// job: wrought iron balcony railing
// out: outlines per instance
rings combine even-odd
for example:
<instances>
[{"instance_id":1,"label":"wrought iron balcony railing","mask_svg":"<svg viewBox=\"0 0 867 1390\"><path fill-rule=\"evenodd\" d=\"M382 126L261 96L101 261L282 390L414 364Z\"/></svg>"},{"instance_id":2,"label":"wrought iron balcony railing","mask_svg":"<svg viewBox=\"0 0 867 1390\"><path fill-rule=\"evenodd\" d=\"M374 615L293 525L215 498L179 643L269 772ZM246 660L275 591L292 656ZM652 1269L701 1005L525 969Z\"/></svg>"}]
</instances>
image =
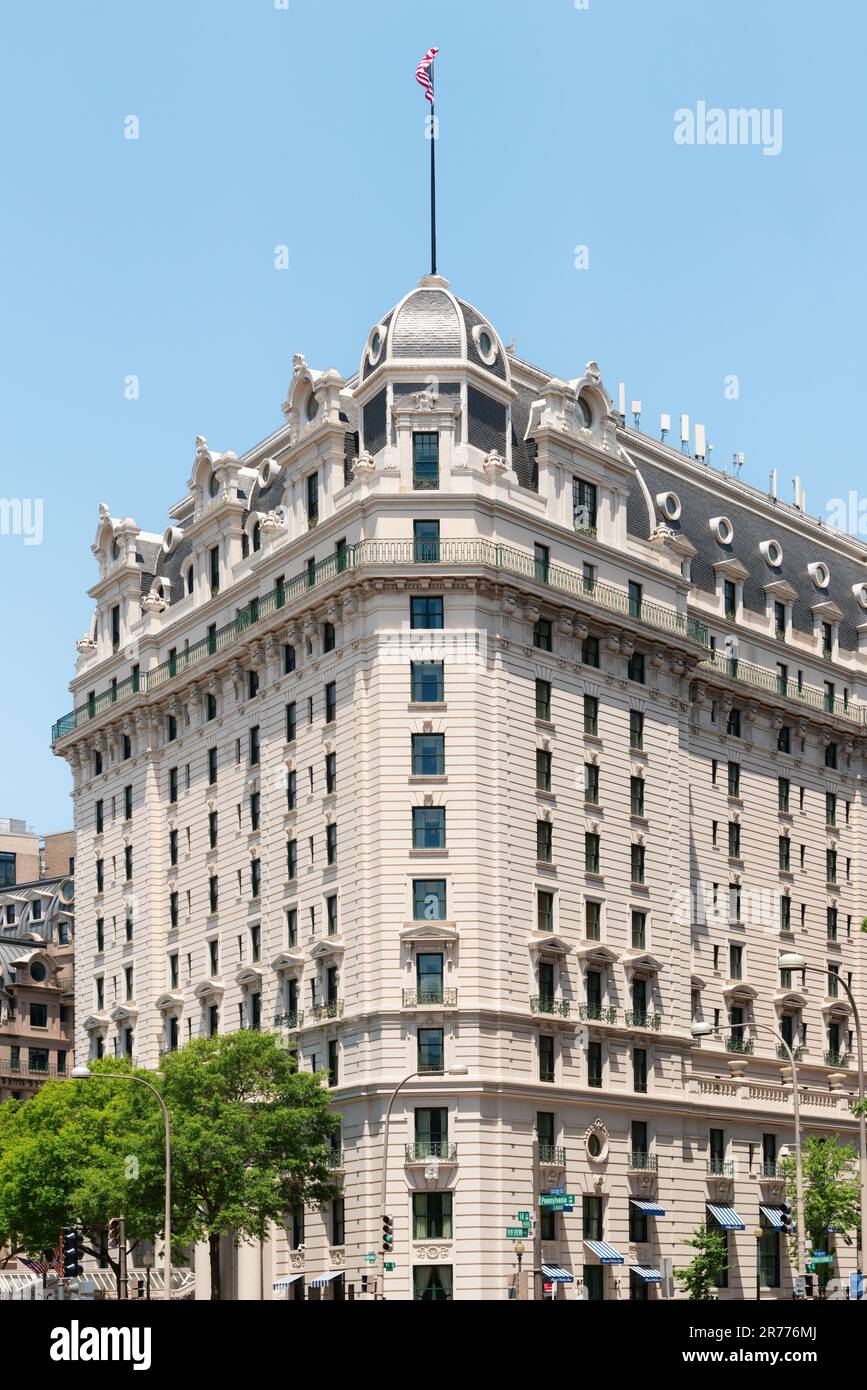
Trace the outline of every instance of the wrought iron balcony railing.
<instances>
[{"instance_id":1,"label":"wrought iron balcony railing","mask_svg":"<svg viewBox=\"0 0 867 1390\"><path fill-rule=\"evenodd\" d=\"M552 1145L546 1142L540 1142L539 1147L539 1160L541 1164L550 1166L565 1167L566 1159L565 1147Z\"/></svg>"},{"instance_id":2,"label":"wrought iron balcony railing","mask_svg":"<svg viewBox=\"0 0 867 1390\"><path fill-rule=\"evenodd\" d=\"M734 1178L734 1164L733 1160L726 1160L715 1158L711 1158L707 1160L707 1174L711 1176Z\"/></svg>"},{"instance_id":3,"label":"wrought iron balcony railing","mask_svg":"<svg viewBox=\"0 0 867 1390\"><path fill-rule=\"evenodd\" d=\"M418 1139L413 1142L405 1145L405 1161L410 1163L419 1162L425 1162L428 1158L442 1161L457 1162L457 1145L445 1139Z\"/></svg>"},{"instance_id":4,"label":"wrought iron balcony railing","mask_svg":"<svg viewBox=\"0 0 867 1390\"><path fill-rule=\"evenodd\" d=\"M741 1037L728 1037L725 1041L726 1050L731 1053L735 1053L747 1055L752 1055L754 1051L754 1041L751 1039L745 1039Z\"/></svg>"},{"instance_id":5,"label":"wrought iron balcony railing","mask_svg":"<svg viewBox=\"0 0 867 1390\"><path fill-rule=\"evenodd\" d=\"M615 1023L617 1018L617 1009L613 1008L583 1003L579 1007L579 1015L582 1020Z\"/></svg>"},{"instance_id":6,"label":"wrought iron balcony railing","mask_svg":"<svg viewBox=\"0 0 867 1390\"><path fill-rule=\"evenodd\" d=\"M304 1010L294 1010L287 1012L276 1012L273 1025L277 1028L283 1028L291 1030L301 1027L304 1019Z\"/></svg>"},{"instance_id":7,"label":"wrought iron balcony railing","mask_svg":"<svg viewBox=\"0 0 867 1390\"><path fill-rule=\"evenodd\" d=\"M662 1024L662 1015L658 1013L637 1012L633 1011L625 1013L627 1027L632 1027L649 1030L660 1031Z\"/></svg>"},{"instance_id":8,"label":"wrought iron balcony railing","mask_svg":"<svg viewBox=\"0 0 867 1390\"><path fill-rule=\"evenodd\" d=\"M335 1171L344 1169L344 1156L342 1147L331 1149L326 1160L328 1168Z\"/></svg>"},{"instance_id":9,"label":"wrought iron balcony railing","mask_svg":"<svg viewBox=\"0 0 867 1390\"><path fill-rule=\"evenodd\" d=\"M849 1054L844 1052L839 1052L832 1050L827 1050L824 1054L824 1059L825 1065L835 1067L848 1068L849 1064Z\"/></svg>"},{"instance_id":10,"label":"wrought iron balcony railing","mask_svg":"<svg viewBox=\"0 0 867 1390\"><path fill-rule=\"evenodd\" d=\"M867 723L867 707L854 704L845 697L839 696L830 697L824 689L803 684L794 679L781 677L778 672L735 658L728 657L718 651L713 653L697 667L699 672L703 669L711 670L757 689L780 695L796 703L839 716L859 724Z\"/></svg>"},{"instance_id":11,"label":"wrought iron balcony railing","mask_svg":"<svg viewBox=\"0 0 867 1390\"><path fill-rule=\"evenodd\" d=\"M317 1004L312 1007L311 1011L313 1018L317 1021L328 1019L334 1019L342 1016L343 1012L343 1000L339 999Z\"/></svg>"},{"instance_id":12,"label":"wrought iron balcony railing","mask_svg":"<svg viewBox=\"0 0 867 1390\"><path fill-rule=\"evenodd\" d=\"M478 566L537 583L535 555L486 539L444 540L426 545L420 552L414 539L389 541L361 541L327 557L243 607L232 621L147 672L135 673L88 700L57 720L52 727L52 742L62 738L136 695L152 694L216 654L248 638L251 630L294 601L308 598L311 590L322 588L346 571L420 564L443 566ZM544 587L586 603L590 608L630 616L629 592L598 580L588 591L583 573L568 566L549 564ZM656 631L679 636L706 648L710 645L707 625L686 613L644 599L638 621Z\"/></svg>"},{"instance_id":13,"label":"wrought iron balcony railing","mask_svg":"<svg viewBox=\"0 0 867 1390\"><path fill-rule=\"evenodd\" d=\"M763 1178L774 1179L780 1178L782 1174L779 1163L775 1160L763 1160L761 1170L761 1175Z\"/></svg>"},{"instance_id":14,"label":"wrought iron balcony railing","mask_svg":"<svg viewBox=\"0 0 867 1390\"><path fill-rule=\"evenodd\" d=\"M658 1155L640 1151L631 1151L628 1156L628 1170L633 1171L654 1172L658 1172Z\"/></svg>"},{"instance_id":15,"label":"wrought iron balcony railing","mask_svg":"<svg viewBox=\"0 0 867 1390\"><path fill-rule=\"evenodd\" d=\"M402 994L402 1007L407 1008L425 1007L429 1006L452 1007L457 1006L457 988L434 988L421 990L411 989L403 989Z\"/></svg>"},{"instance_id":16,"label":"wrought iron balcony railing","mask_svg":"<svg viewBox=\"0 0 867 1390\"><path fill-rule=\"evenodd\" d=\"M531 1012L536 1013L566 1017L570 1016L571 1005L569 1001L555 999L543 996L530 996L530 1002Z\"/></svg>"},{"instance_id":17,"label":"wrought iron balcony railing","mask_svg":"<svg viewBox=\"0 0 867 1390\"><path fill-rule=\"evenodd\" d=\"M791 1046L791 1052L796 1062L802 1060L804 1054L804 1050L803 1046ZM789 1055L784 1046L778 1045L776 1049L776 1054L778 1058L785 1061L789 1061Z\"/></svg>"}]
</instances>

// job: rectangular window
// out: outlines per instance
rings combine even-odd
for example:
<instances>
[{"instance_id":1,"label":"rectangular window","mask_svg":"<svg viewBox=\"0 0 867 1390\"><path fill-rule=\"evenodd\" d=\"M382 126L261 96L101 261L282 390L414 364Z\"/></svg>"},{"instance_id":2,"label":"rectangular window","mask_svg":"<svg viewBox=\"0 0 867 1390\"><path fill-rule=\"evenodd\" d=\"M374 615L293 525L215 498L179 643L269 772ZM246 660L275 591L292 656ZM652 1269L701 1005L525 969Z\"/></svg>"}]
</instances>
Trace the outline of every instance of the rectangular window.
<instances>
[{"instance_id":1,"label":"rectangular window","mask_svg":"<svg viewBox=\"0 0 867 1390\"><path fill-rule=\"evenodd\" d=\"M286 742L292 742L296 739L297 725L297 709L296 702L292 701L286 705Z\"/></svg>"},{"instance_id":2,"label":"rectangular window","mask_svg":"<svg viewBox=\"0 0 867 1390\"><path fill-rule=\"evenodd\" d=\"M550 1083L554 1082L555 1072L554 1037L551 1035L541 1034L539 1038L539 1081Z\"/></svg>"},{"instance_id":3,"label":"rectangular window","mask_svg":"<svg viewBox=\"0 0 867 1390\"><path fill-rule=\"evenodd\" d=\"M642 712L637 710L630 710L630 729L629 734L630 744L630 748L637 750L643 750L644 744L644 716Z\"/></svg>"},{"instance_id":4,"label":"rectangular window","mask_svg":"<svg viewBox=\"0 0 867 1390\"><path fill-rule=\"evenodd\" d=\"M585 832L585 871L590 873L599 874L601 861L600 850L600 837L598 833L590 832Z\"/></svg>"},{"instance_id":5,"label":"rectangular window","mask_svg":"<svg viewBox=\"0 0 867 1390\"><path fill-rule=\"evenodd\" d=\"M642 613L643 591L643 587L640 583L630 580L628 583L628 606L629 616L635 618L641 618Z\"/></svg>"},{"instance_id":6,"label":"rectangular window","mask_svg":"<svg viewBox=\"0 0 867 1390\"><path fill-rule=\"evenodd\" d=\"M218 823L218 812L214 811L209 813L209 848L214 849L217 845Z\"/></svg>"},{"instance_id":7,"label":"rectangular window","mask_svg":"<svg viewBox=\"0 0 867 1390\"><path fill-rule=\"evenodd\" d=\"M644 779L638 776L630 776L630 803L631 815L639 817L644 817L645 813L645 786Z\"/></svg>"},{"instance_id":8,"label":"rectangular window","mask_svg":"<svg viewBox=\"0 0 867 1390\"><path fill-rule=\"evenodd\" d=\"M332 936L337 935L338 931L338 901L336 895L329 895L326 900L327 935Z\"/></svg>"},{"instance_id":9,"label":"rectangular window","mask_svg":"<svg viewBox=\"0 0 867 1390\"><path fill-rule=\"evenodd\" d=\"M548 863L553 862L553 828L551 822L540 820L536 821L536 853L537 861Z\"/></svg>"},{"instance_id":10,"label":"rectangular window","mask_svg":"<svg viewBox=\"0 0 867 1390\"><path fill-rule=\"evenodd\" d=\"M334 752L326 753L325 762L325 776L326 794L331 795L336 789L336 755Z\"/></svg>"},{"instance_id":11,"label":"rectangular window","mask_svg":"<svg viewBox=\"0 0 867 1390\"><path fill-rule=\"evenodd\" d=\"M633 1051L632 1059L633 1065L633 1088L636 1092L647 1093L647 1049L635 1047Z\"/></svg>"},{"instance_id":12,"label":"rectangular window","mask_svg":"<svg viewBox=\"0 0 867 1390\"><path fill-rule=\"evenodd\" d=\"M598 697L590 695L583 695L584 734L592 736L598 736Z\"/></svg>"},{"instance_id":13,"label":"rectangular window","mask_svg":"<svg viewBox=\"0 0 867 1390\"><path fill-rule=\"evenodd\" d=\"M441 776L445 774L444 755L444 734L412 734L411 739L411 763L413 776Z\"/></svg>"},{"instance_id":14,"label":"rectangular window","mask_svg":"<svg viewBox=\"0 0 867 1390\"><path fill-rule=\"evenodd\" d=\"M627 667L627 676L630 681L643 684L645 683L645 656L641 653L635 652L628 658Z\"/></svg>"},{"instance_id":15,"label":"rectangular window","mask_svg":"<svg viewBox=\"0 0 867 1390\"><path fill-rule=\"evenodd\" d=\"M289 674L296 669L296 651L294 645L290 644L283 644L283 674Z\"/></svg>"},{"instance_id":16,"label":"rectangular window","mask_svg":"<svg viewBox=\"0 0 867 1390\"><path fill-rule=\"evenodd\" d=\"M260 730L259 726L252 726L249 731L249 765L257 765L260 760Z\"/></svg>"},{"instance_id":17,"label":"rectangular window","mask_svg":"<svg viewBox=\"0 0 867 1390\"><path fill-rule=\"evenodd\" d=\"M446 920L446 880L437 880L420 879L413 881L413 921Z\"/></svg>"},{"instance_id":18,"label":"rectangular window","mask_svg":"<svg viewBox=\"0 0 867 1390\"><path fill-rule=\"evenodd\" d=\"M550 548L546 545L539 543L534 543L534 568L535 578L541 582L547 583L549 581L550 569Z\"/></svg>"},{"instance_id":19,"label":"rectangular window","mask_svg":"<svg viewBox=\"0 0 867 1390\"><path fill-rule=\"evenodd\" d=\"M788 836L780 836L778 839L778 866L781 871L789 871L791 867L790 840Z\"/></svg>"},{"instance_id":20,"label":"rectangular window","mask_svg":"<svg viewBox=\"0 0 867 1390\"><path fill-rule=\"evenodd\" d=\"M603 1232L603 1201L602 1197L583 1194L582 1199L582 1239L600 1241L604 1239Z\"/></svg>"},{"instance_id":21,"label":"rectangular window","mask_svg":"<svg viewBox=\"0 0 867 1390\"><path fill-rule=\"evenodd\" d=\"M743 945L731 943L729 947L729 979L740 982L743 978Z\"/></svg>"},{"instance_id":22,"label":"rectangular window","mask_svg":"<svg viewBox=\"0 0 867 1390\"><path fill-rule=\"evenodd\" d=\"M169 770L169 803L176 803L178 799L178 767L171 767Z\"/></svg>"},{"instance_id":23,"label":"rectangular window","mask_svg":"<svg viewBox=\"0 0 867 1390\"><path fill-rule=\"evenodd\" d=\"M413 1192L413 1239L418 1240L441 1240L453 1238L452 1214L452 1192Z\"/></svg>"},{"instance_id":24,"label":"rectangular window","mask_svg":"<svg viewBox=\"0 0 867 1390\"><path fill-rule=\"evenodd\" d=\"M440 524L438 520L415 520L413 524L413 558L415 563L437 563L440 558Z\"/></svg>"},{"instance_id":25,"label":"rectangular window","mask_svg":"<svg viewBox=\"0 0 867 1390\"><path fill-rule=\"evenodd\" d=\"M741 711L738 709L731 709L728 714L727 721L727 734L732 737L741 738Z\"/></svg>"},{"instance_id":26,"label":"rectangular window","mask_svg":"<svg viewBox=\"0 0 867 1390\"><path fill-rule=\"evenodd\" d=\"M728 795L735 798L740 798L740 764L729 760L728 767Z\"/></svg>"},{"instance_id":27,"label":"rectangular window","mask_svg":"<svg viewBox=\"0 0 867 1390\"><path fill-rule=\"evenodd\" d=\"M828 906L826 909L826 919L827 939L835 941L838 939L838 910L836 906Z\"/></svg>"},{"instance_id":28,"label":"rectangular window","mask_svg":"<svg viewBox=\"0 0 867 1390\"><path fill-rule=\"evenodd\" d=\"M788 778L778 778L778 811L781 813L788 813L790 806L790 782Z\"/></svg>"},{"instance_id":29,"label":"rectangular window","mask_svg":"<svg viewBox=\"0 0 867 1390\"><path fill-rule=\"evenodd\" d=\"M601 941L601 902L585 899L585 939L592 941Z\"/></svg>"},{"instance_id":30,"label":"rectangular window","mask_svg":"<svg viewBox=\"0 0 867 1390\"><path fill-rule=\"evenodd\" d=\"M444 662L411 662L411 701L415 703L444 703Z\"/></svg>"},{"instance_id":31,"label":"rectangular window","mask_svg":"<svg viewBox=\"0 0 867 1390\"><path fill-rule=\"evenodd\" d=\"M826 824L829 826L835 826L837 822L837 798L835 793L831 792L826 792L825 800L826 804Z\"/></svg>"},{"instance_id":32,"label":"rectangular window","mask_svg":"<svg viewBox=\"0 0 867 1390\"><path fill-rule=\"evenodd\" d=\"M726 618L733 620L736 618L737 602L737 590L735 582L728 580L724 580L724 611Z\"/></svg>"},{"instance_id":33,"label":"rectangular window","mask_svg":"<svg viewBox=\"0 0 867 1390\"><path fill-rule=\"evenodd\" d=\"M741 855L741 847L740 836L741 828L739 823L733 821L728 823L728 853L730 858L740 859Z\"/></svg>"},{"instance_id":34,"label":"rectangular window","mask_svg":"<svg viewBox=\"0 0 867 1390\"><path fill-rule=\"evenodd\" d=\"M260 792L251 792L249 801L251 834L257 832L260 827Z\"/></svg>"},{"instance_id":35,"label":"rectangular window","mask_svg":"<svg viewBox=\"0 0 867 1390\"><path fill-rule=\"evenodd\" d=\"M95 805L95 831L97 835L103 833L104 827L104 820L103 801L98 799Z\"/></svg>"},{"instance_id":36,"label":"rectangular window","mask_svg":"<svg viewBox=\"0 0 867 1390\"><path fill-rule=\"evenodd\" d=\"M444 1069L444 1033L442 1029L426 1028L419 1028L417 1040L417 1070L422 1073L442 1073Z\"/></svg>"},{"instance_id":37,"label":"rectangular window","mask_svg":"<svg viewBox=\"0 0 867 1390\"><path fill-rule=\"evenodd\" d=\"M412 844L414 849L443 849L446 844L446 834L445 809L440 807L412 807Z\"/></svg>"},{"instance_id":38,"label":"rectangular window","mask_svg":"<svg viewBox=\"0 0 867 1390\"><path fill-rule=\"evenodd\" d=\"M217 911L218 905L218 879L216 875L209 876L209 899L210 911L213 913Z\"/></svg>"},{"instance_id":39,"label":"rectangular window","mask_svg":"<svg viewBox=\"0 0 867 1390\"><path fill-rule=\"evenodd\" d=\"M645 881L645 846L640 844L633 843L630 847L631 863L631 881L635 884L643 885Z\"/></svg>"},{"instance_id":40,"label":"rectangular window","mask_svg":"<svg viewBox=\"0 0 867 1390\"><path fill-rule=\"evenodd\" d=\"M597 486L578 477L573 477L573 526L576 531L595 533L597 528Z\"/></svg>"},{"instance_id":41,"label":"rectangular window","mask_svg":"<svg viewBox=\"0 0 867 1390\"><path fill-rule=\"evenodd\" d=\"M417 490L436 490L439 486L439 437L436 431L414 431L412 436L413 452L413 488Z\"/></svg>"},{"instance_id":42,"label":"rectangular window","mask_svg":"<svg viewBox=\"0 0 867 1390\"><path fill-rule=\"evenodd\" d=\"M319 518L319 480L318 473L310 473L306 479L306 503L308 528L315 526Z\"/></svg>"},{"instance_id":43,"label":"rectangular window","mask_svg":"<svg viewBox=\"0 0 867 1390\"><path fill-rule=\"evenodd\" d=\"M258 898L261 892L261 862L259 858L255 858L251 860L251 897Z\"/></svg>"},{"instance_id":44,"label":"rectangular window","mask_svg":"<svg viewBox=\"0 0 867 1390\"><path fill-rule=\"evenodd\" d=\"M599 669L600 665L600 653L599 638L595 636L589 635L582 642L582 650L581 659L582 663L595 669Z\"/></svg>"},{"instance_id":45,"label":"rectangular window","mask_svg":"<svg viewBox=\"0 0 867 1390\"><path fill-rule=\"evenodd\" d=\"M326 826L326 863L330 866L335 864L337 855L337 827L335 822L329 822Z\"/></svg>"},{"instance_id":46,"label":"rectangular window","mask_svg":"<svg viewBox=\"0 0 867 1390\"><path fill-rule=\"evenodd\" d=\"M536 789L550 793L552 781L552 755L550 751L536 748Z\"/></svg>"},{"instance_id":47,"label":"rectangular window","mask_svg":"<svg viewBox=\"0 0 867 1390\"><path fill-rule=\"evenodd\" d=\"M169 849L170 865L177 865L178 861L178 832L176 828L169 831Z\"/></svg>"},{"instance_id":48,"label":"rectangular window","mask_svg":"<svg viewBox=\"0 0 867 1390\"><path fill-rule=\"evenodd\" d=\"M549 932L554 930L554 894L544 890L537 890L537 907L536 922L537 930L541 932Z\"/></svg>"},{"instance_id":49,"label":"rectangular window","mask_svg":"<svg viewBox=\"0 0 867 1390\"><path fill-rule=\"evenodd\" d=\"M337 701L337 697L336 682L333 681L326 684L324 692L325 700L325 723L329 724L335 721L336 717Z\"/></svg>"},{"instance_id":50,"label":"rectangular window","mask_svg":"<svg viewBox=\"0 0 867 1390\"><path fill-rule=\"evenodd\" d=\"M133 847L127 844L124 848L124 858L125 880L130 881L133 877Z\"/></svg>"},{"instance_id":51,"label":"rectangular window","mask_svg":"<svg viewBox=\"0 0 867 1390\"><path fill-rule=\"evenodd\" d=\"M775 637L779 640L784 640L786 633L786 607L784 603L775 600L774 607L774 629Z\"/></svg>"},{"instance_id":52,"label":"rectangular window","mask_svg":"<svg viewBox=\"0 0 867 1390\"><path fill-rule=\"evenodd\" d=\"M297 842L294 838L287 841L287 879L294 880L297 876Z\"/></svg>"},{"instance_id":53,"label":"rectangular window","mask_svg":"<svg viewBox=\"0 0 867 1390\"><path fill-rule=\"evenodd\" d=\"M218 751L216 747L207 749L208 779L209 785L215 785L217 781L218 759Z\"/></svg>"},{"instance_id":54,"label":"rectangular window","mask_svg":"<svg viewBox=\"0 0 867 1390\"><path fill-rule=\"evenodd\" d=\"M442 596L410 596L410 629L442 629L444 625L444 604Z\"/></svg>"},{"instance_id":55,"label":"rectangular window","mask_svg":"<svg viewBox=\"0 0 867 1390\"><path fill-rule=\"evenodd\" d=\"M552 625L551 620L540 618L533 624L533 645L537 648L548 652L552 652Z\"/></svg>"},{"instance_id":56,"label":"rectangular window","mask_svg":"<svg viewBox=\"0 0 867 1390\"><path fill-rule=\"evenodd\" d=\"M584 796L585 802L594 805L599 805L599 768L597 764L585 762L584 767Z\"/></svg>"},{"instance_id":57,"label":"rectangular window","mask_svg":"<svg viewBox=\"0 0 867 1390\"><path fill-rule=\"evenodd\" d=\"M535 682L535 718L547 722L551 722L551 683L546 680L537 678Z\"/></svg>"},{"instance_id":58,"label":"rectangular window","mask_svg":"<svg viewBox=\"0 0 867 1390\"><path fill-rule=\"evenodd\" d=\"M631 914L631 945L633 949L645 950L647 946L647 938L646 925L647 913L643 911L633 910Z\"/></svg>"}]
</instances>

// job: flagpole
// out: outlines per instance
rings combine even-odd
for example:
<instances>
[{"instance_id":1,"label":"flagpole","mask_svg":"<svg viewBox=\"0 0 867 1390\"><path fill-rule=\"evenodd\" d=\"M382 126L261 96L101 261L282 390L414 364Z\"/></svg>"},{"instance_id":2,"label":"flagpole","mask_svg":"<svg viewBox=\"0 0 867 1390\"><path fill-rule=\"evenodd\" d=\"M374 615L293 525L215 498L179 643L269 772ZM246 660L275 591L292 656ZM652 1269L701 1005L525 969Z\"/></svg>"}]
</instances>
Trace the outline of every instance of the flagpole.
<instances>
[{"instance_id":1,"label":"flagpole","mask_svg":"<svg viewBox=\"0 0 867 1390\"><path fill-rule=\"evenodd\" d=\"M430 65L431 101L431 169L430 177L431 183L431 274L435 276L437 272L436 261L436 176L435 165L436 125L434 95L434 58Z\"/></svg>"}]
</instances>

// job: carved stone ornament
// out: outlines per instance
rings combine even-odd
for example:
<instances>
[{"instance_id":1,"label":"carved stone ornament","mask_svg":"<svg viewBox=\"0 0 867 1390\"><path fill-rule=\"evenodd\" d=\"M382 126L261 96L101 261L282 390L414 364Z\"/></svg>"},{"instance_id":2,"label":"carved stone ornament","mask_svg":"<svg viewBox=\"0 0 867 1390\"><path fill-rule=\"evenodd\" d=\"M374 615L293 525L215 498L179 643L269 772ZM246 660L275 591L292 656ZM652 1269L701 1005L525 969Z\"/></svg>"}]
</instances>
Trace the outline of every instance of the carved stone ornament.
<instances>
[{"instance_id":1,"label":"carved stone ornament","mask_svg":"<svg viewBox=\"0 0 867 1390\"><path fill-rule=\"evenodd\" d=\"M78 639L75 644L77 651L82 655L88 656L97 650L97 643L90 634L86 634Z\"/></svg>"},{"instance_id":2,"label":"carved stone ornament","mask_svg":"<svg viewBox=\"0 0 867 1390\"><path fill-rule=\"evenodd\" d=\"M296 377L307 369L307 360L304 354L298 353L293 355L292 363L293 367L293 375Z\"/></svg>"},{"instance_id":3,"label":"carved stone ornament","mask_svg":"<svg viewBox=\"0 0 867 1390\"><path fill-rule=\"evenodd\" d=\"M433 1262L450 1258L451 1250L449 1246L445 1245L440 1246L434 1245L426 1245L422 1246L415 1246L413 1252L415 1260Z\"/></svg>"},{"instance_id":4,"label":"carved stone ornament","mask_svg":"<svg viewBox=\"0 0 867 1390\"><path fill-rule=\"evenodd\" d=\"M364 477L373 476L376 471L376 464L374 458L368 451L364 450L362 453L353 459L351 467L353 476L360 476Z\"/></svg>"},{"instance_id":5,"label":"carved stone ornament","mask_svg":"<svg viewBox=\"0 0 867 1390\"><path fill-rule=\"evenodd\" d=\"M421 391L412 394L411 399L415 407L417 413L432 413L436 410L440 398L438 393L429 388L426 388Z\"/></svg>"},{"instance_id":6,"label":"carved stone ornament","mask_svg":"<svg viewBox=\"0 0 867 1390\"><path fill-rule=\"evenodd\" d=\"M490 478L500 476L507 471L508 467L507 461L501 457L495 448L485 455L483 462L483 468L486 475Z\"/></svg>"},{"instance_id":7,"label":"carved stone ornament","mask_svg":"<svg viewBox=\"0 0 867 1390\"><path fill-rule=\"evenodd\" d=\"M151 589L141 600L141 606L146 612L159 613L164 612L168 605L164 596L160 594L157 590Z\"/></svg>"}]
</instances>

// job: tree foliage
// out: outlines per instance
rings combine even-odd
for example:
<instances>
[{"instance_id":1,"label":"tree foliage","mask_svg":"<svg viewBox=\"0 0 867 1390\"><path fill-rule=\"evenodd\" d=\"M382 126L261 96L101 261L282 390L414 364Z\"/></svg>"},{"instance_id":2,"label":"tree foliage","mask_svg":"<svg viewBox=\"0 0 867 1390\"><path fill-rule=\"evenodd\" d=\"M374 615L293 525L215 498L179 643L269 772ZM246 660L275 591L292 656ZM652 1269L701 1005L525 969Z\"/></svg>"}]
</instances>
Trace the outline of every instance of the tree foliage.
<instances>
[{"instance_id":1,"label":"tree foliage","mask_svg":"<svg viewBox=\"0 0 867 1390\"><path fill-rule=\"evenodd\" d=\"M686 1298L691 1301L708 1301L714 1298L727 1268L727 1248L725 1239L720 1231L706 1227L698 1227L691 1238L685 1239L683 1243L698 1252L689 1264L675 1273L676 1278L686 1291Z\"/></svg>"},{"instance_id":2,"label":"tree foliage","mask_svg":"<svg viewBox=\"0 0 867 1390\"><path fill-rule=\"evenodd\" d=\"M804 1221L806 1233L815 1248L824 1248L827 1232L832 1229L842 1237L846 1244L852 1244L853 1234L860 1222L860 1188L856 1150L853 1146L840 1144L838 1135L829 1139L811 1136L801 1143L804 1184ZM790 1154L778 1165L786 1181L786 1195L796 1205L796 1166L794 1154ZM826 1266L820 1272L820 1277L827 1278L830 1272ZM796 1232L793 1242L800 1237Z\"/></svg>"}]
</instances>

